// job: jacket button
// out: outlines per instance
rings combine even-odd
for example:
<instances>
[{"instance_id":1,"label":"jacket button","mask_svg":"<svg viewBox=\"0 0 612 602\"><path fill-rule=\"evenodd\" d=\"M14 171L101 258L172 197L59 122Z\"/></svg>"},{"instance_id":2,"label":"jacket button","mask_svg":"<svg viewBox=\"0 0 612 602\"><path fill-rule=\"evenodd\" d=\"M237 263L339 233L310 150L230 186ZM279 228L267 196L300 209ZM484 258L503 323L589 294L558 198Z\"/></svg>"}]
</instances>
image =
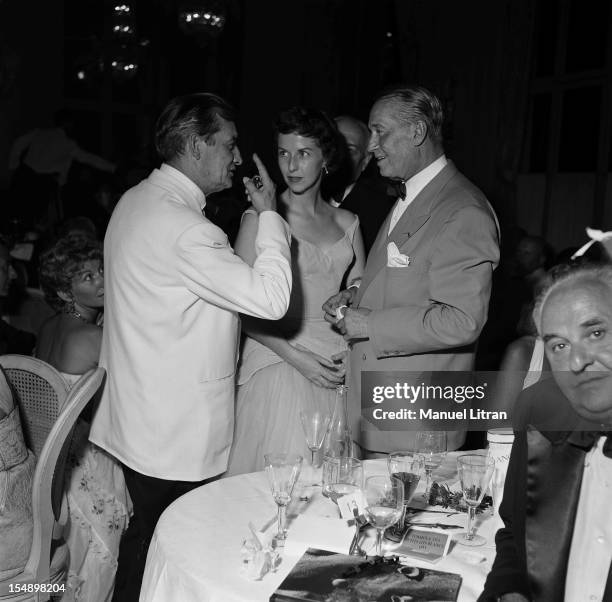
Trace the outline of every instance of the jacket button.
<instances>
[{"instance_id":1,"label":"jacket button","mask_svg":"<svg viewBox=\"0 0 612 602\"><path fill-rule=\"evenodd\" d=\"M366 361L367 357L366 358L366 354L363 354L362 356L362 360L365 361Z\"/></svg>"}]
</instances>

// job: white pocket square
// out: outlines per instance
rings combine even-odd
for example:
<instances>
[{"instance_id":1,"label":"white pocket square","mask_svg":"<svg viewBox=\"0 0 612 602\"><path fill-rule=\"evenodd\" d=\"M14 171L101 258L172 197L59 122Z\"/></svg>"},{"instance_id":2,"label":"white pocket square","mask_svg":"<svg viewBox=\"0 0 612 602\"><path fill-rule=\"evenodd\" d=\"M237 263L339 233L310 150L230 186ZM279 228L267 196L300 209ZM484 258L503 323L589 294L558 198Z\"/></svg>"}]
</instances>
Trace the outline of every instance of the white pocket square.
<instances>
[{"instance_id":1,"label":"white pocket square","mask_svg":"<svg viewBox=\"0 0 612 602\"><path fill-rule=\"evenodd\" d=\"M410 257L401 253L400 252L397 246L394 242L390 242L387 247L387 267L405 267L410 265L411 261Z\"/></svg>"}]
</instances>

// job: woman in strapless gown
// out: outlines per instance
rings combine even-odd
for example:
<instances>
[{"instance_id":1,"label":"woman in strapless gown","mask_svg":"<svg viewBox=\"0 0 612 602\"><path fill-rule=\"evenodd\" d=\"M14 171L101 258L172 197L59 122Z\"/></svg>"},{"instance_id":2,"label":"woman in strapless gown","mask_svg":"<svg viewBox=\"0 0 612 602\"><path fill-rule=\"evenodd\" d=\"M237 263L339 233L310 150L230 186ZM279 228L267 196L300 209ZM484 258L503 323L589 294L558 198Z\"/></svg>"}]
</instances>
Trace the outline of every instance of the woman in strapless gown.
<instances>
[{"instance_id":1,"label":"woman in strapless gown","mask_svg":"<svg viewBox=\"0 0 612 602\"><path fill-rule=\"evenodd\" d=\"M361 276L365 260L358 218L348 211L330 206L323 198L320 190L322 178L336 169L342 159L342 140L333 122L320 111L296 107L280 114L276 126L279 169L288 188L279 196L278 211L290 224L293 280L290 306L284 318L275 322L243 318L244 339L238 373L234 437L227 476L260 470L264 467L264 453L285 451L300 453L307 460L310 456L300 420L300 410L316 406L327 410L333 407L336 387L344 381L344 365L331 358L348 348L342 337L323 317L322 304L345 285L356 283ZM257 215L249 210L243 218L244 222L235 252L251 265L254 260L255 237L257 232Z\"/></svg>"},{"instance_id":2,"label":"woman in strapless gown","mask_svg":"<svg viewBox=\"0 0 612 602\"><path fill-rule=\"evenodd\" d=\"M128 525L131 505L121 466L112 456L88 441L90 423L82 417L77 421L67 459L65 497L68 507L68 528L64 535L70 554L67 587L61 601L110 602L113 594L120 540ZM40 257L40 281L47 300L59 312L42 325L35 355L60 371L71 388L87 370L97 367L102 335L101 318L104 301L102 251L100 243L80 236L70 236L60 240Z\"/></svg>"}]
</instances>

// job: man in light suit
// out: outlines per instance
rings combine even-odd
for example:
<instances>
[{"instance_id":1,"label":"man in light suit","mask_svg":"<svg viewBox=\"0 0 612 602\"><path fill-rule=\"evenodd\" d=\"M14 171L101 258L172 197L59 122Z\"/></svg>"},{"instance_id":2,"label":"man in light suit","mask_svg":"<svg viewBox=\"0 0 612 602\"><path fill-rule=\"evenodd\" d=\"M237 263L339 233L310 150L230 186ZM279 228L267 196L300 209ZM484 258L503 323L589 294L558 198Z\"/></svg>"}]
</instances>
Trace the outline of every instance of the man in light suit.
<instances>
[{"instance_id":1,"label":"man in light suit","mask_svg":"<svg viewBox=\"0 0 612 602\"><path fill-rule=\"evenodd\" d=\"M276 213L275 188L262 163L254 156L263 185L259 188L247 177L243 182L260 219L256 243L257 257L252 268L235 255L224 232L202 215L208 194L230 187L235 168L241 164L233 109L222 99L210 94L194 94L172 99L156 122L156 147L164 162L149 177L123 195L111 218L105 239L105 322L100 363L107 371L107 383L92 425L90 439L121 461L135 511L121 545L115 600L137 600L149 542L159 516L174 499L226 471L233 430L234 379L239 337L239 312L265 319L280 319L286 312L290 298L291 280L288 224Z\"/></svg>"},{"instance_id":2,"label":"man in light suit","mask_svg":"<svg viewBox=\"0 0 612 602\"><path fill-rule=\"evenodd\" d=\"M369 144L382 176L403 182L406 187L405 197L399 199L383 224L369 254L361 285L342 291L323 305L327 320L337 326L351 344L348 360L349 402L354 434L367 454L408 448L414 438L414 432L382 430L361 419L361 374L365 371L467 371L472 370L477 339L486 320L492 275L499 259L499 233L495 214L481 191L465 178L445 156L442 143L443 112L439 99L426 89L418 87L400 87L384 92L372 107L369 120L371 135ZM448 449L456 449L463 443L464 432L449 432ZM340 321L335 310L348 305Z\"/></svg>"},{"instance_id":3,"label":"man in light suit","mask_svg":"<svg viewBox=\"0 0 612 602\"><path fill-rule=\"evenodd\" d=\"M545 290L534 311L534 318L553 375L524 390L519 398L515 412L515 438L507 473L500 513L505 525L496 535L497 554L479 601L525 602L529 600L544 602L591 600L612 601L612 507L610 500L612 475L612 266L582 266L568 272Z\"/></svg>"}]
</instances>

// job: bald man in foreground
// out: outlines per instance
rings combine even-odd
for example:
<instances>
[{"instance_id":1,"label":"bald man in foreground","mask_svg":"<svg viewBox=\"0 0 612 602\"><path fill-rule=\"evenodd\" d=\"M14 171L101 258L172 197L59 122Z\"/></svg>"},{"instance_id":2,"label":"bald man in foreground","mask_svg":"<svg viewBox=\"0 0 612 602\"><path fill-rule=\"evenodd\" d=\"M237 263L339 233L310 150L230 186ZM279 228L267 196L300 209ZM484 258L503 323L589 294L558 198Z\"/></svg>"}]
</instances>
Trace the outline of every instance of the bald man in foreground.
<instances>
[{"instance_id":1,"label":"bald man in foreground","mask_svg":"<svg viewBox=\"0 0 612 602\"><path fill-rule=\"evenodd\" d=\"M608 601L612 600L612 506L609 501L612 484L612 265L576 268L557 280L542 293L534 311L534 319L552 370L552 375L522 392L515 411L516 438L513 445L500 513L505 525L496 535L497 554L479 602L550 602Z\"/></svg>"}]
</instances>

